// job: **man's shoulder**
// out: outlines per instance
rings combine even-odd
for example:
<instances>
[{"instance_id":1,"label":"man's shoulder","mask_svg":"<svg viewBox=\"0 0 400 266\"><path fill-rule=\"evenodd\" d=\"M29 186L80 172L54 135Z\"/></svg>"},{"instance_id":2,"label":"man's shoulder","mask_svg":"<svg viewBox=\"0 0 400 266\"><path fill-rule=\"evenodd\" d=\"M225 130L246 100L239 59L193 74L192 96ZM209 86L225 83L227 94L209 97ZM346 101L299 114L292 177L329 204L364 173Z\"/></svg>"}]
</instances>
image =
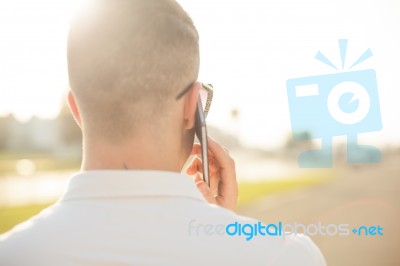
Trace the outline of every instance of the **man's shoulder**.
<instances>
[{"instance_id":1,"label":"man's shoulder","mask_svg":"<svg viewBox=\"0 0 400 266\"><path fill-rule=\"evenodd\" d=\"M146 254L156 250L168 250L172 254L186 254L178 258L192 265L204 265L212 261L216 262L229 262L229 265L242 265L250 262L251 265L325 265L323 258L319 250L309 238L301 235L278 235L273 225L266 229L268 225L254 219L240 215L215 205L210 205L204 202L189 200L171 200L166 203L146 204L146 208L130 202L123 201L113 204L107 203L108 208L102 207L90 208L85 204L74 204L70 206L61 205L52 206L26 222L19 225L6 234L0 237L0 262L13 262L6 265L24 265L24 263L13 263L18 261L27 262L56 261L64 256L67 251L81 254L93 253L94 247L100 243L109 246L108 253L126 251L126 256L133 258L140 256L134 249L137 245L145 246L149 249ZM199 250L209 255L198 258ZM199 259L193 264L193 258Z\"/></svg>"},{"instance_id":2,"label":"man's shoulder","mask_svg":"<svg viewBox=\"0 0 400 266\"><path fill-rule=\"evenodd\" d=\"M4 234L0 235L0 261L10 263L7 265L14 265L14 263L20 259L26 259L27 257L40 255L40 251L42 248L45 253L44 247L45 247L44 243L51 241L51 228L46 225L47 221L47 217L49 217L54 210L55 206L51 206L26 221L19 224ZM52 245L46 245L47 248Z\"/></svg>"}]
</instances>

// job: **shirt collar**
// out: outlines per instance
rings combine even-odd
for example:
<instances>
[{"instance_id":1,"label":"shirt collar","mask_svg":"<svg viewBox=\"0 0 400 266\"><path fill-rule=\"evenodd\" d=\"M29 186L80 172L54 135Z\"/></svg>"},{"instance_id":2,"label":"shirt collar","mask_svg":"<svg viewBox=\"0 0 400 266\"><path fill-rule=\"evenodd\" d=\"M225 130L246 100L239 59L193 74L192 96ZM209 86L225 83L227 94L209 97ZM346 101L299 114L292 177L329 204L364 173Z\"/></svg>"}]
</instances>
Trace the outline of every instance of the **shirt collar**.
<instances>
[{"instance_id":1,"label":"shirt collar","mask_svg":"<svg viewBox=\"0 0 400 266\"><path fill-rule=\"evenodd\" d=\"M193 181L190 177L174 172L169 172L149 170L98 170L78 173L71 178L66 191L62 197L61 201L89 198L118 198L149 197L153 196L162 197L180 197L191 198L196 200L205 201L201 194L196 187Z\"/></svg>"}]
</instances>

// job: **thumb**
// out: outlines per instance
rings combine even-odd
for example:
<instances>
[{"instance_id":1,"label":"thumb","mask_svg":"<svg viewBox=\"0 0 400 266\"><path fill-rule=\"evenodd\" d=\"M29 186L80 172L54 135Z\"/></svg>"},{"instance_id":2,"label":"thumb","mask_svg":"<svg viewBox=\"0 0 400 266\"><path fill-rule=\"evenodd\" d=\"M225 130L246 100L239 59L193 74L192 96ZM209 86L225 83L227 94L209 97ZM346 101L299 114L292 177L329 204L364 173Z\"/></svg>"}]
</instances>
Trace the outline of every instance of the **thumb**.
<instances>
[{"instance_id":1,"label":"thumb","mask_svg":"<svg viewBox=\"0 0 400 266\"><path fill-rule=\"evenodd\" d=\"M200 180L195 183L198 189L205 199L210 203L216 204L217 203L215 198L214 195L212 195L211 191L207 184L202 180Z\"/></svg>"}]
</instances>

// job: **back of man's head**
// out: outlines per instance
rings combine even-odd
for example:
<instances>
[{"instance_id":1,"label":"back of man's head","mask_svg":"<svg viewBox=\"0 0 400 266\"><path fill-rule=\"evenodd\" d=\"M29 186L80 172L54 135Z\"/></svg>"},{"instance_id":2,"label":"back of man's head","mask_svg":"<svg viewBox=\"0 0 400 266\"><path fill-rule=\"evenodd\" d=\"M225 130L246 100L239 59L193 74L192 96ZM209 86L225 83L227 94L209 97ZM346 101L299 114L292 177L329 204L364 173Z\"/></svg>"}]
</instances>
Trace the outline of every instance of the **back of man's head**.
<instances>
[{"instance_id":1,"label":"back of man's head","mask_svg":"<svg viewBox=\"0 0 400 266\"><path fill-rule=\"evenodd\" d=\"M179 5L173 0L95 0L79 13L72 22L68 42L68 66L71 89L76 99L81 117L84 130L86 134L95 135L115 141L124 139L135 134L144 128L153 131L157 128L162 128L164 122L170 119L171 108L178 93L197 79L199 67L199 58L198 35L191 19Z\"/></svg>"}]
</instances>

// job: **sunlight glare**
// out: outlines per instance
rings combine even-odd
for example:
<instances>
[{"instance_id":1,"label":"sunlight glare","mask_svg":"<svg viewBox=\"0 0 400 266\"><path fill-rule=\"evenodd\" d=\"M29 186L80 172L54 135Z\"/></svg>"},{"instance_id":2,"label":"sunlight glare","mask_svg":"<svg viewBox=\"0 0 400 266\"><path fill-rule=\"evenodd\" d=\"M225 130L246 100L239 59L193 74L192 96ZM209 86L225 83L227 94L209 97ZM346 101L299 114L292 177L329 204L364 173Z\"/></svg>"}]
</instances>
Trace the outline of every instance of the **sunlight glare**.
<instances>
[{"instance_id":1,"label":"sunlight glare","mask_svg":"<svg viewBox=\"0 0 400 266\"><path fill-rule=\"evenodd\" d=\"M36 1L24 0L0 1L0 30L1 34L0 41L0 115L12 113L20 120L28 120L33 114L42 118L54 118L59 112L61 101L68 87L66 55L66 40L71 16L78 6L79 0L40 0Z\"/></svg>"}]
</instances>

